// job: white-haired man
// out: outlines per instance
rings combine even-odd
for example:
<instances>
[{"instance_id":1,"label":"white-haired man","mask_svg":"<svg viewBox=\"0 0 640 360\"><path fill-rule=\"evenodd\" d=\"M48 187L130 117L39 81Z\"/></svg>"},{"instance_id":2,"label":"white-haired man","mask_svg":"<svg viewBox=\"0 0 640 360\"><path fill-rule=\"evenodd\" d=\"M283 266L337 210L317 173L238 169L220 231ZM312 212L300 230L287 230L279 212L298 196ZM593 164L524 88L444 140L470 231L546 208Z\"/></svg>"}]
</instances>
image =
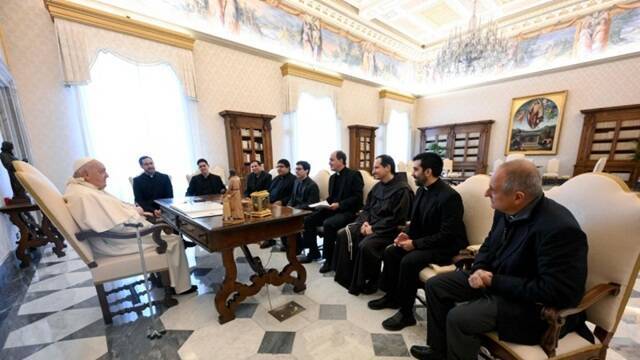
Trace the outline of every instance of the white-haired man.
<instances>
[{"instance_id":1,"label":"white-haired man","mask_svg":"<svg viewBox=\"0 0 640 360\"><path fill-rule=\"evenodd\" d=\"M74 220L81 230L102 233L106 231L125 233L132 233L134 229L124 225L141 223L145 228L152 225L145 219L143 209L124 202L104 191L108 174L104 165L98 160L91 158L82 158L74 163L74 173L72 178L68 181L64 196L68 208ZM168 243L166 251L171 285L179 295L193 292L198 288L190 284L188 264L181 239L175 235L166 235L162 238ZM97 236L88 240L94 253L98 256L116 256L137 253L138 249L137 239L117 239ZM143 247L147 248L156 246L151 234L143 237Z\"/></svg>"}]
</instances>

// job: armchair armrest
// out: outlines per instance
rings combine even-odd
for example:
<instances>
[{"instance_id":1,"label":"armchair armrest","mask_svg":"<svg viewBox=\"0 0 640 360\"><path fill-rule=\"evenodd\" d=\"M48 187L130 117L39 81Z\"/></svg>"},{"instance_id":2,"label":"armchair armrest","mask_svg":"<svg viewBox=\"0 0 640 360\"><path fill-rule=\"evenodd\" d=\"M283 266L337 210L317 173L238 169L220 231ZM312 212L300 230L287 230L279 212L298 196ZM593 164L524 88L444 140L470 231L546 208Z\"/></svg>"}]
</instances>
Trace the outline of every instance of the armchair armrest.
<instances>
[{"instance_id":1,"label":"armchair armrest","mask_svg":"<svg viewBox=\"0 0 640 360\"><path fill-rule=\"evenodd\" d=\"M554 357L558 343L560 332L565 323L567 317L584 311L598 302L607 296L611 295L615 296L619 294L620 290L620 285L612 283L607 284L600 284L588 290L577 307L559 310L552 307L544 307L541 311L541 316L549 325L548 329L543 335L540 345L549 357Z\"/></svg>"},{"instance_id":2,"label":"armchair armrest","mask_svg":"<svg viewBox=\"0 0 640 360\"><path fill-rule=\"evenodd\" d=\"M157 245L156 251L158 254L162 254L166 252L167 244L161 237L161 231L164 231L169 234L173 229L167 224L157 224L140 230L140 236L145 236L151 234L154 241ZM116 239L132 239L136 238L136 233L124 233L108 231L99 233L90 230L86 231L83 231L76 233L76 237L80 242L92 237L102 237Z\"/></svg>"},{"instance_id":3,"label":"armchair armrest","mask_svg":"<svg viewBox=\"0 0 640 360\"><path fill-rule=\"evenodd\" d=\"M452 262L458 270L466 269L470 269L475 259L476 252L467 248L460 250L459 254L453 257Z\"/></svg>"}]
</instances>

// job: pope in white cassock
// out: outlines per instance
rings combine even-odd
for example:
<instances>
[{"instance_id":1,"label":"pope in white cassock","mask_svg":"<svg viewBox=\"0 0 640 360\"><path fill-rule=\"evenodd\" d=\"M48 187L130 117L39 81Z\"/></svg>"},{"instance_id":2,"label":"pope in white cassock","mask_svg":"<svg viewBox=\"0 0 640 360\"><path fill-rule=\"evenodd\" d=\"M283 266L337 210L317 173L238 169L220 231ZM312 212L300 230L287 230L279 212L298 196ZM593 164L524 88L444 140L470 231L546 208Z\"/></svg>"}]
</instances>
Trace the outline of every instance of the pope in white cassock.
<instances>
[{"instance_id":1,"label":"pope in white cassock","mask_svg":"<svg viewBox=\"0 0 640 360\"><path fill-rule=\"evenodd\" d=\"M81 230L85 231L89 230L99 233L107 231L127 233L136 232L133 228L124 226L125 223L142 223L145 228L153 225L144 218L142 208L124 202L104 190L108 176L104 164L92 158L83 158L75 162L73 167L74 173L72 178L68 181L64 196L68 208L73 218ZM166 253L167 257L171 284L178 294L193 292L197 287L192 287L190 282L188 264L184 251L182 239L177 235L163 235L162 237L167 243ZM92 250L99 256L114 256L139 253L137 239L118 239L97 237L89 239ZM151 234L142 237L142 244L144 249L157 246L153 239Z\"/></svg>"}]
</instances>

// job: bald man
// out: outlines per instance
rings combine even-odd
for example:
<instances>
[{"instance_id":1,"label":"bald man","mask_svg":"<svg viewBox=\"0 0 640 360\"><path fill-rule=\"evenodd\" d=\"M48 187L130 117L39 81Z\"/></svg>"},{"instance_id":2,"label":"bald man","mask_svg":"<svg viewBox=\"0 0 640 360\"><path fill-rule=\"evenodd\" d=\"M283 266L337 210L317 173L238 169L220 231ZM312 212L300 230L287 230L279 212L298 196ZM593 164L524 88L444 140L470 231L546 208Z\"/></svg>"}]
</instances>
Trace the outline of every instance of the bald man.
<instances>
[{"instance_id":1,"label":"bald man","mask_svg":"<svg viewBox=\"0 0 640 360\"><path fill-rule=\"evenodd\" d=\"M74 173L72 178L68 181L64 196L68 208L74 220L81 230L86 231L90 230L99 233L107 231L126 233L136 232L133 228L123 226L128 223L141 223L146 227L153 226L145 218L143 209L124 202L118 199L104 190L108 176L104 165L97 160L90 158L83 158L74 163ZM198 289L190 284L188 264L181 239L176 235L163 235L163 239L167 242L167 256L171 285L178 294L186 294ZM116 256L139 253L137 239L117 239L101 237L96 237L88 240L96 257ZM143 237L143 248L147 249L156 246L151 234Z\"/></svg>"},{"instance_id":2,"label":"bald man","mask_svg":"<svg viewBox=\"0 0 640 360\"><path fill-rule=\"evenodd\" d=\"M531 345L538 344L547 326L540 313L542 307L568 308L577 306L584 294L587 271L587 256L588 248L586 236L572 214L563 206L544 196L539 172L531 162L523 158L503 163L493 175L485 196L490 198L492 206L495 210L492 227L475 260L470 271L459 271L438 275L428 280L425 287L427 302L427 346L413 346L410 351L414 357L421 359L477 359L480 346L480 334L495 330L502 341ZM587 338L594 339L584 322L584 312L569 317L561 335L574 331Z\"/></svg>"}]
</instances>

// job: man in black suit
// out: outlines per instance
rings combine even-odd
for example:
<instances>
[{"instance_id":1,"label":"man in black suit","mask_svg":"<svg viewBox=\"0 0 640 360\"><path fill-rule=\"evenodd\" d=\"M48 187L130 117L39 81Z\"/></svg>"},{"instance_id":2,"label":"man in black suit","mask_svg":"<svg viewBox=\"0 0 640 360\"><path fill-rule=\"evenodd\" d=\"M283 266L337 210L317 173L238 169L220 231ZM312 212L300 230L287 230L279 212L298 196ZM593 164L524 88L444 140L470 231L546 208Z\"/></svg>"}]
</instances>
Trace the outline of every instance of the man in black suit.
<instances>
[{"instance_id":1,"label":"man in black suit","mask_svg":"<svg viewBox=\"0 0 640 360\"><path fill-rule=\"evenodd\" d=\"M308 255L300 258L301 263L308 263L321 257L317 244L317 227L322 225L324 230L323 247L323 257L325 261L320 270L321 274L333 270L331 264L338 230L344 227L356 218L356 213L363 207L363 188L364 184L362 176L359 171L346 167L347 156L343 151L336 151L331 154L329 163L331 170L335 172L329 179L329 196L326 200L330 205L326 208L318 209L305 218L305 223L303 235L305 246L310 249Z\"/></svg>"},{"instance_id":2,"label":"man in black suit","mask_svg":"<svg viewBox=\"0 0 640 360\"><path fill-rule=\"evenodd\" d=\"M296 177L296 176L290 173L290 162L286 159L280 159L277 163L276 167L278 175L272 179L268 190L269 194L270 203L276 205L287 206L291 195ZM274 239L261 241L260 248L267 248L277 244Z\"/></svg>"},{"instance_id":3,"label":"man in black suit","mask_svg":"<svg viewBox=\"0 0 640 360\"><path fill-rule=\"evenodd\" d=\"M268 190L272 179L271 175L263 170L261 162L257 160L253 160L250 164L251 173L247 176L246 181L246 187L244 193L244 197L249 197L251 193L264 190Z\"/></svg>"},{"instance_id":4,"label":"man in black suit","mask_svg":"<svg viewBox=\"0 0 640 360\"><path fill-rule=\"evenodd\" d=\"M382 325L386 330L397 331L416 324L413 310L417 288L419 272L430 264L449 264L453 256L468 245L463 218L464 209L460 195L439 177L443 167L443 160L436 153L420 153L413 158L413 176L418 187L411 215L411 223L407 232L402 232L395 238L394 243L386 248L383 255L384 265L380 287L386 293L382 298L368 302L369 309L377 310L388 308L400 309L397 313L384 321Z\"/></svg>"},{"instance_id":5,"label":"man in black suit","mask_svg":"<svg viewBox=\"0 0 640 360\"><path fill-rule=\"evenodd\" d=\"M143 173L133 179L133 187L135 203L142 208L146 212L152 213L156 217L160 217L160 209L159 205L155 203L155 199L173 198L173 190L171 181L168 175L156 171L152 157L147 156L143 156L139 158L139 166L143 169Z\"/></svg>"},{"instance_id":6,"label":"man in black suit","mask_svg":"<svg viewBox=\"0 0 640 360\"><path fill-rule=\"evenodd\" d=\"M539 316L543 306L562 308L574 307L581 301L585 288L588 246L586 236L573 216L565 207L544 196L538 171L532 163L524 158L503 163L494 174L486 194L495 210L492 227L469 272L459 271L438 275L426 282L428 346L412 346L411 354L421 359L476 359L481 343L478 335L491 331L497 331L499 338L504 341L530 345L538 344L548 324ZM584 312L570 317L563 329L563 333L575 331L587 338L593 339L584 322Z\"/></svg>"},{"instance_id":7,"label":"man in black suit","mask_svg":"<svg viewBox=\"0 0 640 360\"><path fill-rule=\"evenodd\" d=\"M186 192L186 196L198 196L216 194L222 194L227 190L221 179L218 175L210 173L209 169L209 165L206 159L199 159L197 162L200 174L193 176L190 180L188 188Z\"/></svg>"},{"instance_id":8,"label":"man in black suit","mask_svg":"<svg viewBox=\"0 0 640 360\"><path fill-rule=\"evenodd\" d=\"M309 205L319 202L319 189L314 180L309 177L310 165L307 161L297 161L295 169L295 173L296 179L294 183L293 190L287 206L299 209L308 209ZM298 255L301 253L303 244L301 234L297 234L296 251ZM287 246L287 238L283 236L282 242L285 247Z\"/></svg>"}]
</instances>

